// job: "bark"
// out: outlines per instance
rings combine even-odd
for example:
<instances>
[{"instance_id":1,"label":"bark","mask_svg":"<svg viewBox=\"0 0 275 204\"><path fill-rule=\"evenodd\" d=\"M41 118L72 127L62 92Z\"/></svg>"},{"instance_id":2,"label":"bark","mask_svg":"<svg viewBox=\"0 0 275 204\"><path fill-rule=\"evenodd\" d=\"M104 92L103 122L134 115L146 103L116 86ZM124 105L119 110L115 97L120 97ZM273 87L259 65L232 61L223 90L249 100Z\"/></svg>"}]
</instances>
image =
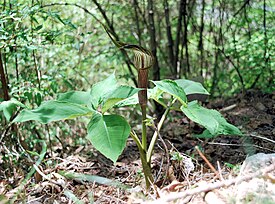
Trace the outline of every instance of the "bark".
<instances>
[{"instance_id":1,"label":"bark","mask_svg":"<svg viewBox=\"0 0 275 204\"><path fill-rule=\"evenodd\" d=\"M134 10L135 15L134 16L137 28L137 32L138 38L139 46L142 46L142 37L140 25L140 22L138 10L138 4L137 0L133 0L133 4Z\"/></svg>"},{"instance_id":2,"label":"bark","mask_svg":"<svg viewBox=\"0 0 275 204\"><path fill-rule=\"evenodd\" d=\"M150 39L150 45L152 53L155 59L155 62L153 66L153 80L158 81L156 80L160 80L160 70L158 62L157 53L157 49L156 36L154 20L154 15L153 2L152 0L148 0L147 8L148 12L149 31ZM162 106L156 102L154 102L155 106L155 112L157 116L157 119L161 119L160 118L164 110Z\"/></svg>"},{"instance_id":3,"label":"bark","mask_svg":"<svg viewBox=\"0 0 275 204\"><path fill-rule=\"evenodd\" d=\"M183 19L184 27L183 42L185 47L185 51L186 65L187 69L186 70L187 73L190 73L190 66L189 59L188 42L188 31L187 14L187 0L184 0L184 8Z\"/></svg>"},{"instance_id":4,"label":"bark","mask_svg":"<svg viewBox=\"0 0 275 204\"><path fill-rule=\"evenodd\" d=\"M41 83L40 78L41 74L38 68L37 64L36 55L35 57L35 53L36 52L32 51L32 54L34 65L36 75L36 79L38 84L39 90L41 89Z\"/></svg>"},{"instance_id":5,"label":"bark","mask_svg":"<svg viewBox=\"0 0 275 204\"><path fill-rule=\"evenodd\" d=\"M7 101L10 99L8 91L8 87L6 79L6 75L4 69L2 58L1 49L0 51L0 68L1 82L4 96L4 100Z\"/></svg>"},{"instance_id":6,"label":"bark","mask_svg":"<svg viewBox=\"0 0 275 204\"><path fill-rule=\"evenodd\" d=\"M220 2L219 11L219 31L215 36L215 33L213 34L214 38L215 46L216 44L215 52L214 65L213 70L213 74L211 88L210 93L212 96L216 88L218 81L218 74L219 64L220 50L217 48L220 46L222 38L222 19L221 15L222 11L221 7L221 3ZM213 6L212 8L214 11L214 4L211 6ZM213 31L214 33L214 30Z\"/></svg>"},{"instance_id":7,"label":"bark","mask_svg":"<svg viewBox=\"0 0 275 204\"><path fill-rule=\"evenodd\" d=\"M35 52L33 49L32 54L33 60L35 72L36 73L36 77L39 89L39 90L41 89L41 85L40 78L41 74L37 65L37 61L36 59ZM31 34L33 38L33 21L31 17ZM34 0L32 0L32 6L34 6Z\"/></svg>"},{"instance_id":8,"label":"bark","mask_svg":"<svg viewBox=\"0 0 275 204\"><path fill-rule=\"evenodd\" d=\"M15 41L15 46L14 50L15 58L15 63L16 77L18 83L19 81L19 75L18 60L17 53L16 42L16 38Z\"/></svg>"},{"instance_id":9,"label":"bark","mask_svg":"<svg viewBox=\"0 0 275 204\"><path fill-rule=\"evenodd\" d=\"M155 62L153 66L153 80L160 80L160 70L157 57L157 47L156 36L154 20L154 15L153 2L152 0L148 0L148 14L149 26L150 44L151 50L153 55L155 59Z\"/></svg>"},{"instance_id":10,"label":"bark","mask_svg":"<svg viewBox=\"0 0 275 204\"><path fill-rule=\"evenodd\" d=\"M244 17L247 24L247 29L248 37L249 37L248 39L250 42L251 38L251 28L247 13L247 10L245 6L244 11Z\"/></svg>"},{"instance_id":11,"label":"bark","mask_svg":"<svg viewBox=\"0 0 275 204\"><path fill-rule=\"evenodd\" d=\"M178 14L178 19L176 35L175 44L174 65L173 63L174 69L174 73L173 73L176 78L177 75L177 71L178 73L177 69L178 59L179 51L180 37L182 24L182 20L184 7L184 2L187 0L181 0L180 3Z\"/></svg>"},{"instance_id":12,"label":"bark","mask_svg":"<svg viewBox=\"0 0 275 204\"><path fill-rule=\"evenodd\" d=\"M200 73L202 77L203 74L203 69L204 57L203 48L204 50L203 43L203 39L204 23L204 18L205 4L205 0L202 0L202 10L200 22L201 22L199 34L199 39L198 48L200 55Z\"/></svg>"},{"instance_id":13,"label":"bark","mask_svg":"<svg viewBox=\"0 0 275 204\"><path fill-rule=\"evenodd\" d=\"M140 7L138 3L138 0L133 0L136 7L135 9L137 9L138 13L139 13L143 24L148 28L148 24L146 18L145 17L146 15L145 14ZM144 5L145 5L144 1L143 4ZM144 10L146 10L145 8Z\"/></svg>"},{"instance_id":14,"label":"bark","mask_svg":"<svg viewBox=\"0 0 275 204\"><path fill-rule=\"evenodd\" d=\"M165 19L166 25L166 33L167 39L168 45L167 43L168 51L168 55L170 66L171 67L173 67L174 63L174 53L173 46L174 44L172 36L170 20L169 11L169 5L167 0L164 0L163 4L164 6Z\"/></svg>"}]
</instances>

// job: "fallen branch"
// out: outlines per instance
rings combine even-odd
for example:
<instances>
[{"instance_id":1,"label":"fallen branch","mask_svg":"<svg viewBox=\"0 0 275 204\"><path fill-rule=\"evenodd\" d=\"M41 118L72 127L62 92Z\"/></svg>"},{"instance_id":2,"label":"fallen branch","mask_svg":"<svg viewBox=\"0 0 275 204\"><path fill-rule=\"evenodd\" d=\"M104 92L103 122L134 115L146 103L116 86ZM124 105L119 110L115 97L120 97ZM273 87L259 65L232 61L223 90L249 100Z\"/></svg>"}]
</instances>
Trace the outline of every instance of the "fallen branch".
<instances>
[{"instance_id":1,"label":"fallen branch","mask_svg":"<svg viewBox=\"0 0 275 204\"><path fill-rule=\"evenodd\" d=\"M272 162L273 163L262 170L255 172L257 173L250 174L246 176L239 178L239 177L232 179L226 180L208 184L207 186L199 187L192 189L187 190L183 192L171 193L168 195L164 197L162 197L152 202L149 203L152 204L161 204L165 203L179 199L183 199L189 196L191 196L204 192L213 191L211 190L217 189L223 187L227 187L231 185L245 181L250 180L261 175L264 175L274 170L275 170L275 159L273 159Z\"/></svg>"},{"instance_id":2,"label":"fallen branch","mask_svg":"<svg viewBox=\"0 0 275 204\"><path fill-rule=\"evenodd\" d=\"M226 112L231 110L235 108L236 106L237 108L237 104L234 104L223 108L218 111L222 112Z\"/></svg>"}]
</instances>

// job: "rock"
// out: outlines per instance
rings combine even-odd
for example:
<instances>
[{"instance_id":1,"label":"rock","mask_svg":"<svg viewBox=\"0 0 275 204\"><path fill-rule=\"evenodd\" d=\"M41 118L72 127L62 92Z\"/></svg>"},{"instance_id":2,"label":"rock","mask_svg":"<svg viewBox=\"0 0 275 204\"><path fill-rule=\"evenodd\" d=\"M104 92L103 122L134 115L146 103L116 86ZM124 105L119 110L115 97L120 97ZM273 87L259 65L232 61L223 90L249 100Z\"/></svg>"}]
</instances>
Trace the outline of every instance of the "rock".
<instances>
[{"instance_id":1,"label":"rock","mask_svg":"<svg viewBox=\"0 0 275 204\"><path fill-rule=\"evenodd\" d=\"M237 187L236 199L236 203L275 203L275 185L271 183L266 181L262 178L253 178L252 180L245 182L240 183Z\"/></svg>"},{"instance_id":2,"label":"rock","mask_svg":"<svg viewBox=\"0 0 275 204\"><path fill-rule=\"evenodd\" d=\"M251 173L255 173L255 172L268 166L272 164L273 161L271 160L275 160L275 153L271 154L258 153L258 154L253 155L248 157L244 162L241 169L241 173L242 175L246 175Z\"/></svg>"},{"instance_id":3,"label":"rock","mask_svg":"<svg viewBox=\"0 0 275 204\"><path fill-rule=\"evenodd\" d=\"M235 193L234 191L235 197L235 203L275 203L275 185L270 179L266 179L266 175L262 175L262 176L257 177L250 180L241 182L236 184ZM267 154L259 153L254 155L247 158L242 165L241 170L239 177L246 176L254 173L264 169L270 165L275 162L275 154ZM275 173L275 171L272 172Z\"/></svg>"},{"instance_id":4,"label":"rock","mask_svg":"<svg viewBox=\"0 0 275 204\"><path fill-rule=\"evenodd\" d=\"M211 191L212 192L208 192L205 197L205 199L204 197L206 203L209 204L225 204L225 203L222 198L221 198L215 193Z\"/></svg>"}]
</instances>

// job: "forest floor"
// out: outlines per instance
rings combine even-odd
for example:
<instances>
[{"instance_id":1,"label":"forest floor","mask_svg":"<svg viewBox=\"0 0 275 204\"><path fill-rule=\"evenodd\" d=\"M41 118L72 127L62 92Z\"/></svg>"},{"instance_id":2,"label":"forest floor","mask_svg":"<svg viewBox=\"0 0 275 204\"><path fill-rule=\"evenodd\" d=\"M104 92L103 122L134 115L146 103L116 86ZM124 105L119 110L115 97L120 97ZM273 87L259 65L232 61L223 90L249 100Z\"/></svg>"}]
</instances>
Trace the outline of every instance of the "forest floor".
<instances>
[{"instance_id":1,"label":"forest floor","mask_svg":"<svg viewBox=\"0 0 275 204\"><path fill-rule=\"evenodd\" d=\"M165 145L160 141L156 146L156 150L152 160L152 167L156 180L155 188L149 192L145 190L138 150L134 143L129 139L127 147L115 165L99 153L92 151L93 147L89 145L68 148L64 151L54 151L53 155L49 154L43 165L40 165L38 170L28 182L24 189L18 194L16 203L29 203L33 204L46 203L73 203L72 199L77 203L149 203L154 201L159 204L173 199L178 203L258 203L260 198L262 204L265 198L265 203L275 203L274 192L268 188L275 189L275 169L271 174L266 172L272 170L269 166L264 164L257 167L259 169L245 171L246 167L241 166L248 154L264 153L268 155L273 154L270 161L275 165L275 94L264 94L257 91L250 91L245 95L238 95L227 100L218 99L206 104L208 108L219 110L229 122L239 127L245 135L244 137L224 135L215 138L205 139L192 137L192 134L203 132L200 127L177 113L170 113L174 116L166 121L161 132ZM5 203L5 199L12 197L18 192L18 186L25 176L27 172L15 171L14 177L0 180L0 204ZM260 189L253 189L249 192L245 192L241 196L240 184L244 185L244 179L249 186L266 186ZM212 165L212 169L208 166L207 161ZM262 160L263 155L255 159ZM101 177L92 177L88 175L96 175ZM2 174L4 170L0 168Z\"/></svg>"}]
</instances>

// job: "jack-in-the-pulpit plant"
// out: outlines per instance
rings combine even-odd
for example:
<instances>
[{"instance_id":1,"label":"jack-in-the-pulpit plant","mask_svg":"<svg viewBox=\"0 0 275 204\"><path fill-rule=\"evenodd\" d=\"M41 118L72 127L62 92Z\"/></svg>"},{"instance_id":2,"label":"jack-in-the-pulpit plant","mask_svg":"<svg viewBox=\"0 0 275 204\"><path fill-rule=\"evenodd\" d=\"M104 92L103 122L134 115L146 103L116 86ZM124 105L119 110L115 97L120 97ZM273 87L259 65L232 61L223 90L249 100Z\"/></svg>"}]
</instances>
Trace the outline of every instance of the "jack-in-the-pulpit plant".
<instances>
[{"instance_id":1,"label":"jack-in-the-pulpit plant","mask_svg":"<svg viewBox=\"0 0 275 204\"><path fill-rule=\"evenodd\" d=\"M130 50L134 52L134 58L133 63L138 72L138 88L125 85L119 85L115 77L115 74L111 74L108 78L93 85L89 91L71 91L64 93L60 93L55 100L44 101L38 108L32 110L14 98L9 101L1 102L0 109L8 121L10 120L17 107L21 107L21 111L11 122L13 123L34 120L44 124L60 120L73 119L80 116L85 116L89 118L89 122L87 125L87 138L98 151L115 163L125 148L128 137L131 136L138 146L147 188L154 183L154 177L151 171L151 159L154 147L158 137L158 133L162 126L166 117L171 109L181 111L190 119L204 127L205 130L200 137L212 137L222 134L229 134L240 135L242 134L238 128L228 123L218 111L204 108L196 101L188 102L186 95L193 94L209 94L205 88L199 83L184 79L170 80L152 81L155 87L151 89L147 89L148 83L148 71L154 62L154 58L151 52L139 46L124 43L116 41L109 30L105 27L107 33L116 46L120 49ZM119 108L125 106L134 106L139 104L142 111L141 123L142 121L142 132L140 138L133 130L132 132L128 121L122 116L108 113L108 109ZM146 126L146 113L148 98L154 100L163 106L165 110L152 137L147 137ZM172 96L168 99L162 95L164 94ZM146 138L150 138L149 143Z\"/></svg>"}]
</instances>

